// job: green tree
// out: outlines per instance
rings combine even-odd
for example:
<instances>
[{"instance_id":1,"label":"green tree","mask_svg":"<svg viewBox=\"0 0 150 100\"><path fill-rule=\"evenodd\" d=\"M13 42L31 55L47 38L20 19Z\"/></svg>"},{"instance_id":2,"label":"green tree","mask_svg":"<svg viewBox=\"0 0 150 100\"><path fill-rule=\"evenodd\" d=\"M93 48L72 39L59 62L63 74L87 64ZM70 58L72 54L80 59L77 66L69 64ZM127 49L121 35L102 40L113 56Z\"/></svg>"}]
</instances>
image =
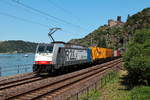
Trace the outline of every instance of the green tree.
<instances>
[{"instance_id":1,"label":"green tree","mask_svg":"<svg viewBox=\"0 0 150 100\"><path fill-rule=\"evenodd\" d=\"M128 46L127 51L124 57L124 61L125 61L124 65L128 72L129 73L130 81L132 84L143 83L148 84L146 85L150 85L150 29L141 29L143 30L139 30L135 31L134 36Z\"/></svg>"}]
</instances>

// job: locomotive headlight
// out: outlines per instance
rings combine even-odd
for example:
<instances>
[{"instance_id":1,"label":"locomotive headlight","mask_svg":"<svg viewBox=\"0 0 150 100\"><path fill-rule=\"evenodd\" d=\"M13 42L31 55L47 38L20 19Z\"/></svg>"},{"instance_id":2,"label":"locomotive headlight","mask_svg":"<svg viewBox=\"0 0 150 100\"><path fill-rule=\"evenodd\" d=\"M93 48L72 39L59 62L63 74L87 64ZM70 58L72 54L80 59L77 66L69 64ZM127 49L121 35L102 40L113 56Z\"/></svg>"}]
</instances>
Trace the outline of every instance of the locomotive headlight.
<instances>
[{"instance_id":1,"label":"locomotive headlight","mask_svg":"<svg viewBox=\"0 0 150 100\"><path fill-rule=\"evenodd\" d=\"M53 64L53 62L51 61L35 61L35 64Z\"/></svg>"}]
</instances>

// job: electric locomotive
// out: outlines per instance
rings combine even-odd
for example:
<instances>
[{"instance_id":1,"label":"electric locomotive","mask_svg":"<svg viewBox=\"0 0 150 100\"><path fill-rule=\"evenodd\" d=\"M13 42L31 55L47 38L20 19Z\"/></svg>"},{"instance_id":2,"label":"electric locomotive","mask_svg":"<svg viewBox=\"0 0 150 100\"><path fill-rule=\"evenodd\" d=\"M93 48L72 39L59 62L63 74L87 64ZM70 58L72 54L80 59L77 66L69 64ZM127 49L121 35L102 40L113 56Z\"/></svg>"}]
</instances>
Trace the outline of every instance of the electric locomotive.
<instances>
[{"instance_id":1,"label":"electric locomotive","mask_svg":"<svg viewBox=\"0 0 150 100\"><path fill-rule=\"evenodd\" d=\"M33 67L33 72L37 72L39 74L43 75L47 74L52 73L58 69L65 67L72 66L70 65L75 65L84 64L92 61L90 49L86 47L70 44L62 42L53 42L49 44L39 44L37 47L35 57L35 61Z\"/></svg>"}]
</instances>

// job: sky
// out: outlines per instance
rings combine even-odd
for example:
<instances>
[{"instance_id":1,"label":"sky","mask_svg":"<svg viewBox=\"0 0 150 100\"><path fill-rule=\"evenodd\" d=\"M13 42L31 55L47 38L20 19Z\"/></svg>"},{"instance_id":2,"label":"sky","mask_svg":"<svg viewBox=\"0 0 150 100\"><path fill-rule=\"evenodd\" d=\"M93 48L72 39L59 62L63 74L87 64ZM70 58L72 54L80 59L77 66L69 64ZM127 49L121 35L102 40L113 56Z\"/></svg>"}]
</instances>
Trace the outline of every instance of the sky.
<instances>
[{"instance_id":1,"label":"sky","mask_svg":"<svg viewBox=\"0 0 150 100\"><path fill-rule=\"evenodd\" d=\"M108 19L112 19L116 20L117 16L122 16L122 21L126 21L128 14L132 15L144 9L145 8L150 7L150 0L0 0L0 41L11 40L22 40L26 41L42 43L46 43L51 42L51 41L48 36L49 28L57 27L62 29L57 31L53 34L54 39L57 41L62 41L66 42L72 39L81 38L82 38L99 27L105 24L107 24L108 20Z\"/></svg>"}]
</instances>

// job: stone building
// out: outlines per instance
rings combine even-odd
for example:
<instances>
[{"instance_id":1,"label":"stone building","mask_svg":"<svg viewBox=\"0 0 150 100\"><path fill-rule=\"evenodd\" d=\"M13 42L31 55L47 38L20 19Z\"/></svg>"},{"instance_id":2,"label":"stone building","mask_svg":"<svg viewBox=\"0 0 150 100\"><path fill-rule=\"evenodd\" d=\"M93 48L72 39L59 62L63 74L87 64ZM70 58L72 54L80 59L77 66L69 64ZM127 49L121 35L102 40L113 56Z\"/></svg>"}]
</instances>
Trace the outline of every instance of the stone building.
<instances>
[{"instance_id":1,"label":"stone building","mask_svg":"<svg viewBox=\"0 0 150 100\"><path fill-rule=\"evenodd\" d=\"M123 22L121 20L121 16L117 16L117 21L113 20L114 19L109 19L108 22L108 26L112 27L113 26L123 24Z\"/></svg>"}]
</instances>

